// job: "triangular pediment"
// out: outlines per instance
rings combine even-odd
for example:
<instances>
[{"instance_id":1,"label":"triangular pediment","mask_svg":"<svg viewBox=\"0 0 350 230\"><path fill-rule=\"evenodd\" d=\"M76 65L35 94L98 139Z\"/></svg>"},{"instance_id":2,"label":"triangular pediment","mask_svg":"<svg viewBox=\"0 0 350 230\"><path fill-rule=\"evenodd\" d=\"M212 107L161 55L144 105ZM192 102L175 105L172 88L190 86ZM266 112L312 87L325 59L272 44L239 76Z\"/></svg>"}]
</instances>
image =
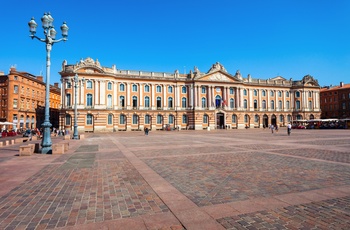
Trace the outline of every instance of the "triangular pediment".
<instances>
[{"instance_id":1,"label":"triangular pediment","mask_svg":"<svg viewBox=\"0 0 350 230\"><path fill-rule=\"evenodd\" d=\"M275 77L270 79L270 80L281 81L287 81L287 79L286 79L281 76L277 76Z\"/></svg>"},{"instance_id":2,"label":"triangular pediment","mask_svg":"<svg viewBox=\"0 0 350 230\"><path fill-rule=\"evenodd\" d=\"M216 71L216 72L209 73L204 75L197 80L204 81L209 81L226 82L240 82L240 80L233 76L225 72L220 71Z\"/></svg>"}]
</instances>

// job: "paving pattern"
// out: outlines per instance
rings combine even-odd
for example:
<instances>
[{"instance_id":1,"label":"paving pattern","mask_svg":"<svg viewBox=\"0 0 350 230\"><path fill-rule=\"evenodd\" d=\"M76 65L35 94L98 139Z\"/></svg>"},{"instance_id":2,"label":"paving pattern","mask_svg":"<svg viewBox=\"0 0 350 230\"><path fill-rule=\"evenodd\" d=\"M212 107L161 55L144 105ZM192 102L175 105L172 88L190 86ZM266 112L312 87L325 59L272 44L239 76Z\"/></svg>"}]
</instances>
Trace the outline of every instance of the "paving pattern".
<instances>
[{"instance_id":1,"label":"paving pattern","mask_svg":"<svg viewBox=\"0 0 350 230\"><path fill-rule=\"evenodd\" d=\"M0 148L0 229L165 229L350 229L350 130L294 130L290 137L282 127L279 132L273 134L267 129L197 131L152 131L147 137L141 132L126 132L87 134L84 140L70 140L70 149L65 155L46 155L38 154L28 157L17 157L19 145ZM62 142L61 138L53 136L53 142Z\"/></svg>"}]
</instances>

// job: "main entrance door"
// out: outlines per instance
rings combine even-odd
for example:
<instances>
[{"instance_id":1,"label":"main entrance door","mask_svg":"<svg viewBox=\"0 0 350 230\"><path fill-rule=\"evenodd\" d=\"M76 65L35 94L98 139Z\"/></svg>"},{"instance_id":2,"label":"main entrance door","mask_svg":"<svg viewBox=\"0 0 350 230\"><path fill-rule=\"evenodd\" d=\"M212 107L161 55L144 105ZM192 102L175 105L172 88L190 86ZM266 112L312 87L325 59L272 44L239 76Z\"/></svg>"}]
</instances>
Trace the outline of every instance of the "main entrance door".
<instances>
[{"instance_id":1,"label":"main entrance door","mask_svg":"<svg viewBox=\"0 0 350 230\"><path fill-rule=\"evenodd\" d=\"M217 113L216 116L216 121L217 129L223 129L225 127L225 123L224 114L222 113Z\"/></svg>"}]
</instances>

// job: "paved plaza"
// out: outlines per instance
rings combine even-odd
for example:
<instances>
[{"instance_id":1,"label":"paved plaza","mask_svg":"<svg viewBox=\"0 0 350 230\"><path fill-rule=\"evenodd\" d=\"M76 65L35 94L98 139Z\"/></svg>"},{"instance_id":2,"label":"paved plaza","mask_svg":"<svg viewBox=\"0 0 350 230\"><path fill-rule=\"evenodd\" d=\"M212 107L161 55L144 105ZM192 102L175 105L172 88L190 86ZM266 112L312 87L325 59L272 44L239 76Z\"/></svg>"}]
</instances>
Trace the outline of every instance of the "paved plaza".
<instances>
[{"instance_id":1,"label":"paved plaza","mask_svg":"<svg viewBox=\"0 0 350 230\"><path fill-rule=\"evenodd\" d=\"M95 133L85 134L84 140L69 140L69 151L62 155L47 155L37 154L25 157L19 157L19 144L0 147L0 229L92 229L167 229L171 230L194 229L350 229L350 130L293 130L290 137L282 127L279 132L273 134L267 129L192 131L153 131L147 136L140 132ZM63 137L52 137L53 143L64 142Z\"/></svg>"}]
</instances>

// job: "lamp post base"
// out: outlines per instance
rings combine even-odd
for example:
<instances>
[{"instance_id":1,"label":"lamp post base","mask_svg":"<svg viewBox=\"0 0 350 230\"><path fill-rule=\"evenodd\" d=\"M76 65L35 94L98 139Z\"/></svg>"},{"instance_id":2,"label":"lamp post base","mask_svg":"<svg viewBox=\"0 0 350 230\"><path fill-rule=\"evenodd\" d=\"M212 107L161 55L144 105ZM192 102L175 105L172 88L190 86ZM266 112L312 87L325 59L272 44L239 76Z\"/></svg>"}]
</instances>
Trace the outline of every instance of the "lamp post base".
<instances>
[{"instance_id":1,"label":"lamp post base","mask_svg":"<svg viewBox=\"0 0 350 230\"><path fill-rule=\"evenodd\" d=\"M74 125L74 129L73 138L72 139L78 140L79 138L78 132L77 125Z\"/></svg>"},{"instance_id":2,"label":"lamp post base","mask_svg":"<svg viewBox=\"0 0 350 230\"><path fill-rule=\"evenodd\" d=\"M43 137L41 145L42 146L41 153L44 154L52 154L52 145L51 136L51 132L50 128L52 125L49 121L45 121L42 125L42 126L44 129Z\"/></svg>"}]
</instances>

